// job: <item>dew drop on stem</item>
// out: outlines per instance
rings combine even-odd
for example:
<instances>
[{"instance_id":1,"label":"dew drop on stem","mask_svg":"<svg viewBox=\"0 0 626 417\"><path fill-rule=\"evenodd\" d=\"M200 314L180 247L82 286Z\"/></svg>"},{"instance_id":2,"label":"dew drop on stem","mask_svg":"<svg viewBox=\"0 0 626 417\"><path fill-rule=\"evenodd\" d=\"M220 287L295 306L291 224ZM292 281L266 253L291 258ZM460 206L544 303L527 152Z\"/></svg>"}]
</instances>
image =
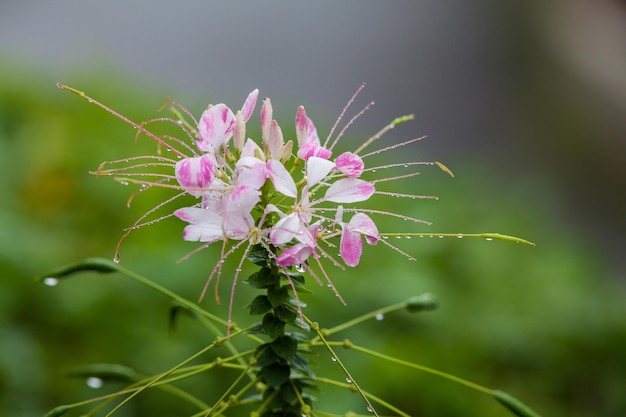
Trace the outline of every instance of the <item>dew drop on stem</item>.
<instances>
[{"instance_id":1,"label":"dew drop on stem","mask_svg":"<svg viewBox=\"0 0 626 417\"><path fill-rule=\"evenodd\" d=\"M102 387L104 383L102 379L97 377L91 376L86 379L86 385L90 387L90 388L97 389Z\"/></svg>"},{"instance_id":2,"label":"dew drop on stem","mask_svg":"<svg viewBox=\"0 0 626 417\"><path fill-rule=\"evenodd\" d=\"M42 280L42 281L44 285L52 287L58 285L59 281L58 278L54 277L47 277Z\"/></svg>"}]
</instances>

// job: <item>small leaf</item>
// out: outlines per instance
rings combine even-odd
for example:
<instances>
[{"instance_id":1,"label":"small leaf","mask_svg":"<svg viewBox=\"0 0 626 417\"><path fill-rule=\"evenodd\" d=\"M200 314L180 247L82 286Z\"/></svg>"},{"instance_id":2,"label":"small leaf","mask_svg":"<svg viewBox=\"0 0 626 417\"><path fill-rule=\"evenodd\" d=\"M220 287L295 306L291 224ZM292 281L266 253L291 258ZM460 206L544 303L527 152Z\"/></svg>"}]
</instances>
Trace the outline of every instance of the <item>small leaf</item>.
<instances>
[{"instance_id":1,"label":"small leaf","mask_svg":"<svg viewBox=\"0 0 626 417\"><path fill-rule=\"evenodd\" d=\"M263 334L265 333L265 329L262 323L258 322L260 323L256 323L245 332L245 334Z\"/></svg>"},{"instance_id":2,"label":"small leaf","mask_svg":"<svg viewBox=\"0 0 626 417\"><path fill-rule=\"evenodd\" d=\"M80 262L64 266L51 271L43 276L38 278L38 281L43 282L48 279L53 278L59 279L68 277L76 273L83 272L90 272L109 273L118 271L117 265L112 261L99 258L88 258Z\"/></svg>"},{"instance_id":3,"label":"small leaf","mask_svg":"<svg viewBox=\"0 0 626 417\"><path fill-rule=\"evenodd\" d=\"M70 376L77 377L97 377L106 380L124 381L125 382L137 380L140 376L131 368L122 365L101 363L102 364L92 364L74 368L69 373Z\"/></svg>"},{"instance_id":4,"label":"small leaf","mask_svg":"<svg viewBox=\"0 0 626 417\"><path fill-rule=\"evenodd\" d=\"M297 313L295 311L288 307L284 305L279 305L281 306L276 307L274 311L274 312L278 318L287 323L293 323L297 317Z\"/></svg>"},{"instance_id":5,"label":"small leaf","mask_svg":"<svg viewBox=\"0 0 626 417\"><path fill-rule=\"evenodd\" d=\"M271 269L267 267L263 267L263 268L250 276L245 282L249 285L254 288L266 288L278 284L280 280L279 276L277 274L273 273Z\"/></svg>"},{"instance_id":6,"label":"small leaf","mask_svg":"<svg viewBox=\"0 0 626 417\"><path fill-rule=\"evenodd\" d=\"M257 365L261 367L265 367L274 363L279 362L280 358L270 347L270 343L266 343L261 345L256 349L257 361Z\"/></svg>"},{"instance_id":7,"label":"small leaf","mask_svg":"<svg viewBox=\"0 0 626 417\"><path fill-rule=\"evenodd\" d=\"M305 279L303 274L299 272L295 271L287 271L287 274L290 279L298 286L305 283ZM286 278L288 277L283 274L282 274L284 279L288 279Z\"/></svg>"},{"instance_id":8,"label":"small leaf","mask_svg":"<svg viewBox=\"0 0 626 417\"><path fill-rule=\"evenodd\" d=\"M298 370L306 374L310 374L311 372L308 365L309 365L309 360L304 357L303 356L296 353L293 357L290 362L293 369Z\"/></svg>"},{"instance_id":9,"label":"small leaf","mask_svg":"<svg viewBox=\"0 0 626 417\"><path fill-rule=\"evenodd\" d=\"M292 360L296 353L298 343L297 340L292 337L287 335L282 336L278 337L270 344L271 349L279 356L284 359L288 360Z\"/></svg>"},{"instance_id":10,"label":"small leaf","mask_svg":"<svg viewBox=\"0 0 626 417\"><path fill-rule=\"evenodd\" d=\"M503 405L508 409L514 414L519 417L540 417L539 415L527 406L517 399L506 393L495 389L492 393L495 399Z\"/></svg>"},{"instance_id":11,"label":"small leaf","mask_svg":"<svg viewBox=\"0 0 626 417\"><path fill-rule=\"evenodd\" d=\"M57 417L62 415L66 413L71 407L66 405L62 405L55 408L50 411L43 416L46 417Z\"/></svg>"},{"instance_id":12,"label":"small leaf","mask_svg":"<svg viewBox=\"0 0 626 417\"><path fill-rule=\"evenodd\" d=\"M267 313L263 318L263 327L267 335L272 339L276 338L284 333L285 322L276 317L271 313Z\"/></svg>"},{"instance_id":13,"label":"small leaf","mask_svg":"<svg viewBox=\"0 0 626 417\"><path fill-rule=\"evenodd\" d=\"M173 302L170 308L169 321L169 329L172 333L176 328L176 323L180 314L184 314L192 318L196 318L197 314L187 308L183 305L177 302Z\"/></svg>"},{"instance_id":14,"label":"small leaf","mask_svg":"<svg viewBox=\"0 0 626 417\"><path fill-rule=\"evenodd\" d=\"M430 293L426 293L419 296L414 296L407 300L405 308L411 313L436 309L438 306L436 301Z\"/></svg>"},{"instance_id":15,"label":"small leaf","mask_svg":"<svg viewBox=\"0 0 626 417\"><path fill-rule=\"evenodd\" d=\"M272 365L265 367L260 371L260 375L268 386L276 388L280 386L289 380L290 373L290 369L288 365L280 364L277 363Z\"/></svg>"},{"instance_id":16,"label":"small leaf","mask_svg":"<svg viewBox=\"0 0 626 417\"><path fill-rule=\"evenodd\" d=\"M283 286L278 289L273 289L271 287L268 291L268 297L272 307L277 307L281 305L288 300L289 294L288 287Z\"/></svg>"},{"instance_id":17,"label":"small leaf","mask_svg":"<svg viewBox=\"0 0 626 417\"><path fill-rule=\"evenodd\" d=\"M263 295L258 295L252 302L250 306L250 315L260 315L266 313L272 309L272 305L269 300L267 296Z\"/></svg>"},{"instance_id":18,"label":"small leaf","mask_svg":"<svg viewBox=\"0 0 626 417\"><path fill-rule=\"evenodd\" d=\"M253 263L258 266L266 266L267 264L268 256L267 251L263 245L258 244L253 246L251 250L247 254L246 258Z\"/></svg>"}]
</instances>

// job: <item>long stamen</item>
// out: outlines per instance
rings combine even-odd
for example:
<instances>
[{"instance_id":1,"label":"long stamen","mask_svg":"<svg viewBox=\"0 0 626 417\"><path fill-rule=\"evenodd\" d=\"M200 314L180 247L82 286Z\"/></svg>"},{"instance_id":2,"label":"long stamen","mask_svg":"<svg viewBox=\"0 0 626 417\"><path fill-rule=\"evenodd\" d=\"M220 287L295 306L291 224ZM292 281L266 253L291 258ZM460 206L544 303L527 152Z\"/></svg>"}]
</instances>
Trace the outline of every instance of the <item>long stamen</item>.
<instances>
[{"instance_id":1,"label":"long stamen","mask_svg":"<svg viewBox=\"0 0 626 417\"><path fill-rule=\"evenodd\" d=\"M345 114L347 110L351 105L354 101L357 96L367 84L363 83L361 85L352 96L342 110L338 118L331 129L327 137L324 142L323 147L326 147L335 130Z\"/></svg>"},{"instance_id":2,"label":"long stamen","mask_svg":"<svg viewBox=\"0 0 626 417\"><path fill-rule=\"evenodd\" d=\"M186 193L181 193L177 195L170 198L165 201L160 203L156 206L149 210L137 219L133 225L127 229L125 234L121 237L117 244L114 256L114 261L119 264L120 256L120 249L122 244L132 231L142 226L140 222L148 216L164 206L175 200ZM166 216L162 218L170 217Z\"/></svg>"},{"instance_id":3,"label":"long stamen","mask_svg":"<svg viewBox=\"0 0 626 417\"><path fill-rule=\"evenodd\" d=\"M96 105L101 108L135 128L140 130L158 143L167 148L170 146L156 135L145 129L140 125L112 109L87 95L83 92L57 82L57 87L64 89L86 99L87 101ZM173 148L171 150L182 157L187 157L177 150Z\"/></svg>"},{"instance_id":4,"label":"long stamen","mask_svg":"<svg viewBox=\"0 0 626 417\"><path fill-rule=\"evenodd\" d=\"M426 138L426 136L425 135L420 137L414 138L410 140L386 147L366 154L361 156L362 160L370 156L380 154L387 151L413 143L422 140Z\"/></svg>"},{"instance_id":5,"label":"long stamen","mask_svg":"<svg viewBox=\"0 0 626 417\"><path fill-rule=\"evenodd\" d=\"M362 109L354 116L349 121L340 132L335 139L329 149L332 150L339 140L343 135L349 126L350 126L361 116L375 104L372 100Z\"/></svg>"}]
</instances>

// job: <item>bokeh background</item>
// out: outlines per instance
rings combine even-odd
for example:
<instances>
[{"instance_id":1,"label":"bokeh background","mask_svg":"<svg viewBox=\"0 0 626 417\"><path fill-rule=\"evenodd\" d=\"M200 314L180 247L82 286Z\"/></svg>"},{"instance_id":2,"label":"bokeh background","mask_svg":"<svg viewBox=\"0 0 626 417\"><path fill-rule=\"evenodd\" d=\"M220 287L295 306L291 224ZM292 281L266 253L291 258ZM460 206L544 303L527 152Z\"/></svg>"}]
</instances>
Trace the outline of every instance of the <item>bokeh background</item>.
<instances>
[{"instance_id":1,"label":"bokeh background","mask_svg":"<svg viewBox=\"0 0 626 417\"><path fill-rule=\"evenodd\" d=\"M420 315L398 314L348 330L339 337L512 393L546 416L626 416L626 291L624 234L626 221L626 5L617 1L500 2L487 0L432 2L388 1L307 2L125 1L3 1L0 7L0 415L39 416L53 407L116 389L115 383L95 391L66 374L75 366L91 363L121 363L145 374L161 373L212 340L199 324L184 319L176 332L168 332L169 301L123 278L86 275L50 289L33 281L49 269L90 256L111 257L121 230L163 197L158 191L140 196L129 210L124 204L133 189L87 174L103 161L154 151L147 139L134 143L134 130L100 109L54 86L59 81L84 91L138 122L155 116L165 96L172 96L197 115L209 103L224 102L237 109L249 91L257 87L273 100L275 115L287 135L292 134L296 106L303 103L322 133L329 128L355 89L364 81L368 83L354 110L373 99L377 104L350 129L343 147L350 149L398 115L415 113L415 121L395 129L384 138L390 144L424 134L429 136L412 150L388 155L395 160L441 160L457 174L454 180L432 168L404 186L412 193L439 195L439 201L398 202L397 209L434 222L414 230L423 232L494 231L523 237L538 243L534 249L508 243L450 239L404 240L401 247L419 260L412 263L381 247L368 248L358 269L334 274L334 281L349 305L341 306L328 288L315 288L316 296L309 299L308 315L329 327L360 314L427 291L436 295L441 309ZM441 379L395 367L349 352L342 352L363 387L416 416L506 416L508 412L483 395ZM179 238L182 225L175 218L132 234L122 251L122 264L195 300L216 255L209 250L179 265L175 262L192 248ZM146 394L117 415L192 415L161 394ZM326 387L319 407L340 414L349 409L366 414L358 396ZM219 394L219 374L192 381L191 390L210 399ZM329 359L319 356L319 375L341 376ZM253 293L240 286L238 297L241 307ZM208 297L203 305L211 311L225 312ZM253 321L241 309L236 318L242 324Z\"/></svg>"}]
</instances>

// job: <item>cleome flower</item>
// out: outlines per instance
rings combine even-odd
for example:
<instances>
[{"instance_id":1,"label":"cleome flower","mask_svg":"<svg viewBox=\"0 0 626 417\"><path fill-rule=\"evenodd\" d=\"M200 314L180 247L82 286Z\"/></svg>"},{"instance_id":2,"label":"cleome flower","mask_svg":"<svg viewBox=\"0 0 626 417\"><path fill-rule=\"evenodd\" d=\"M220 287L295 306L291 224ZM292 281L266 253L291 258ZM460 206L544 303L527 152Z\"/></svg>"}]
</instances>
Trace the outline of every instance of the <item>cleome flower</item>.
<instances>
[{"instance_id":1,"label":"cleome flower","mask_svg":"<svg viewBox=\"0 0 626 417\"><path fill-rule=\"evenodd\" d=\"M437 162L404 162L366 168L365 161L368 157L417 142L421 137L363 154L364 150L399 123L410 120L412 116L396 119L354 151L336 152L340 138L351 124L374 104L369 103L344 125L342 130L333 137L335 130L362 87L361 86L345 107L325 140L321 141L314 123L307 115L303 106L298 107L295 116L295 140L285 141L281 128L274 118L271 100L264 99L260 114L261 141L246 137L247 124L254 113L259 92L255 90L248 95L241 109L235 112L222 103L207 107L198 121L179 104L170 100L170 108L176 117L154 119L139 125L95 102L137 128L138 134L144 134L157 142L159 151L156 155L141 156L102 163L96 175L114 175L118 181L141 185L136 194L156 186L175 190L176 194L144 214L128 229L118 244L115 259L119 262L119 247L130 232L172 216L186 223L182 235L185 241L200 242L199 246L183 258L190 256L211 245L221 242L221 255L210 274L201 297L214 277L218 282L225 259L241 249L243 253L235 273L230 298L231 307L238 276L247 253L260 244L273 257L280 268L308 271L319 283L326 281L340 298L325 269L322 258L341 268L358 266L364 250L363 241L372 246L381 242L409 258L414 259L388 242L378 230L375 221L376 216L389 216L415 222L428 223L405 215L363 206L374 194L415 199L436 197L402 194L377 189L379 184L415 176L418 171L384 177L379 174L394 168L412 169L418 165L436 165L451 174L444 166ZM180 127L187 139L155 135L146 127L157 122L174 123ZM156 211L168 210L165 215L151 220ZM164 157L162 149L171 152L173 157ZM174 203L178 204L178 208L168 209Z\"/></svg>"}]
</instances>

